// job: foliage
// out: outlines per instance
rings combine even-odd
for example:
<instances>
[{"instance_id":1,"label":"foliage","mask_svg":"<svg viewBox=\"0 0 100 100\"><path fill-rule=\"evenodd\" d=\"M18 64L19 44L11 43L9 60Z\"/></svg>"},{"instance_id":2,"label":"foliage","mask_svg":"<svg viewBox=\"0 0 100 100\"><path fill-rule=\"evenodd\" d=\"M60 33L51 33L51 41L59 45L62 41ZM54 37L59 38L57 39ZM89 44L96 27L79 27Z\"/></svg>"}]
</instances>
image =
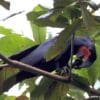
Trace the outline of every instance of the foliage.
<instances>
[{"instance_id":1,"label":"foliage","mask_svg":"<svg viewBox=\"0 0 100 100\"><path fill-rule=\"evenodd\" d=\"M100 48L99 44L100 40L100 16L96 16L91 12L87 10L87 6L90 6L93 11L97 10L98 9L98 5L97 5L93 2L90 0L63 0L54 0L54 5L53 9L48 9L40 5L36 6L32 11L27 14L27 17L30 22L33 33L34 41L13 32L12 30L4 28L5 27L0 26L0 32L3 36L0 40L0 53L2 53L7 56L8 56L17 52L33 45L39 44L45 41L46 39L46 27L49 26L54 27L63 28L63 31L60 32L57 40L45 55L46 60L50 60L56 56L63 51L69 38L74 32L77 37L79 35L84 36L82 35L87 35L91 36L96 45L97 55L98 57L96 61L91 67L91 68L77 70L73 70L74 76L74 80L76 81L77 87L72 88L72 85L67 84L60 82L54 81L53 79L49 79L44 77L43 78L40 82L39 86L35 84L36 78L28 79L30 80L26 80L19 86L22 86L24 82L25 83L29 85L29 88L19 97L9 97L5 95L2 94L0 97L3 100L27 100L29 99L25 96L28 91L31 95L30 99L33 100L34 97L34 100L82 100L86 97L84 97L84 93L81 89L86 88L91 85L93 88L95 83L95 82L100 79L100 67L99 69L100 62L99 60L100 56L100 52L99 54ZM0 83L0 87L1 87L4 81L15 73L19 70L14 69L10 69L8 68L0 72L0 78L1 82Z\"/></svg>"},{"instance_id":2,"label":"foliage","mask_svg":"<svg viewBox=\"0 0 100 100\"><path fill-rule=\"evenodd\" d=\"M0 6L1 4L4 8L9 9L10 7L10 3L9 2L4 0L0 0Z\"/></svg>"}]
</instances>

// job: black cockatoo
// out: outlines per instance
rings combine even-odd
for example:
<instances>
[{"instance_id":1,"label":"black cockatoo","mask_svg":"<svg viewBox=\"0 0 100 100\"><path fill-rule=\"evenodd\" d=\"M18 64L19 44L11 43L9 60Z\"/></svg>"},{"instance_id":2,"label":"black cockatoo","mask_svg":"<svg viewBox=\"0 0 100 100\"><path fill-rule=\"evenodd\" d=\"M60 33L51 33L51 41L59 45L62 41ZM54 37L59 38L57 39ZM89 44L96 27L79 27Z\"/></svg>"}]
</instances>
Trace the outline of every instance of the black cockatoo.
<instances>
[{"instance_id":1,"label":"black cockatoo","mask_svg":"<svg viewBox=\"0 0 100 100\"><path fill-rule=\"evenodd\" d=\"M11 59L20 61L27 64L32 65L43 70L50 72L54 70L56 70L57 67L62 68L65 66L68 66L68 62L70 58L71 46L70 39L67 44L66 42L66 46L65 50L61 51L63 52L61 53L57 56L51 60L46 62L46 60L44 56L45 54L48 50L54 43L57 39L57 37L54 37L54 38L47 41L39 45L34 46L29 48L9 57ZM85 37L85 36L83 37L76 37L74 40L74 47L73 54L77 56L78 59L75 60L73 64L73 67L71 68L77 68L75 69L83 68L87 67L94 63L94 62L96 59L96 51L95 46L91 39L89 37ZM14 75L13 77L17 78L16 79L16 83L17 83L25 79L30 78L34 76L35 76L37 75L29 72L23 71L21 69L21 71Z\"/></svg>"}]
</instances>

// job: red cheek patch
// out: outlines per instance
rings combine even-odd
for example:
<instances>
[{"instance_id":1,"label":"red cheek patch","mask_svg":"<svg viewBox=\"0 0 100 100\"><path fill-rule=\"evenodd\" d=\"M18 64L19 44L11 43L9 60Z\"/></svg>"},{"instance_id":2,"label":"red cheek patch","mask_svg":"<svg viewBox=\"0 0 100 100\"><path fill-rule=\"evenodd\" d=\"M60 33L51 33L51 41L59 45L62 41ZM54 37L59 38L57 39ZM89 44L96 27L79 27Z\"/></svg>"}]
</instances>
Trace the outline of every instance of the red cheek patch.
<instances>
[{"instance_id":1,"label":"red cheek patch","mask_svg":"<svg viewBox=\"0 0 100 100\"><path fill-rule=\"evenodd\" d=\"M88 59L91 54L91 53L87 47L85 46L81 46L79 49L79 50L83 56L83 58L85 61L88 60Z\"/></svg>"}]
</instances>

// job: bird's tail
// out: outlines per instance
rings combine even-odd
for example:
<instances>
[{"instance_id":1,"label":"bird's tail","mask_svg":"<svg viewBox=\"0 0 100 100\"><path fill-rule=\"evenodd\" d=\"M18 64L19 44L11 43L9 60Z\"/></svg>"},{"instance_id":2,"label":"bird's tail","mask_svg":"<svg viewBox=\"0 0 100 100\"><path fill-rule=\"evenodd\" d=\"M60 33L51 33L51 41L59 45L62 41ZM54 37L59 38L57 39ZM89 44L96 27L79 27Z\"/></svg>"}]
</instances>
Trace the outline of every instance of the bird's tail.
<instances>
[{"instance_id":1,"label":"bird's tail","mask_svg":"<svg viewBox=\"0 0 100 100\"><path fill-rule=\"evenodd\" d=\"M20 82L26 79L30 78L34 76L36 76L36 74L33 74L32 72L32 74L28 72L24 71L21 71L16 74L12 76L5 80L1 86L0 87L0 93L2 93L8 91L11 87Z\"/></svg>"}]
</instances>

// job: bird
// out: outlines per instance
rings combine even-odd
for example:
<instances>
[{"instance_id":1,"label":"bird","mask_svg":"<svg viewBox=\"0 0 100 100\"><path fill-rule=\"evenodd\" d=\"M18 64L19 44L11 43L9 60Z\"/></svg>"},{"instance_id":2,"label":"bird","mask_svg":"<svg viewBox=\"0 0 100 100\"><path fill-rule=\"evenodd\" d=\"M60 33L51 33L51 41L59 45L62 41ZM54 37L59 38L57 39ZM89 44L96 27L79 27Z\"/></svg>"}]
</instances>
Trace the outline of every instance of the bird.
<instances>
[{"instance_id":1,"label":"bird","mask_svg":"<svg viewBox=\"0 0 100 100\"><path fill-rule=\"evenodd\" d=\"M46 53L53 44L54 44L58 37L55 37L51 39L44 42L44 43L30 47L20 52L10 56L9 59L16 60L29 65L34 66L37 68L50 72L51 72L57 69L58 68L64 68L62 67L67 66L68 68L68 63L70 59L71 53L71 43L70 39L66 42L66 46L64 50L62 52L52 59L48 61L46 61L45 56ZM90 37L86 36L77 36L76 38L75 36L73 47L73 55L76 55L77 57L77 58L72 65L72 68L76 69L87 68L92 65L95 61L97 57L96 53L96 49L95 45ZM11 77L15 77L16 79L16 83L18 83L26 79L31 78L37 76L37 74L36 73L32 73L22 70L18 72L18 73Z\"/></svg>"}]
</instances>

